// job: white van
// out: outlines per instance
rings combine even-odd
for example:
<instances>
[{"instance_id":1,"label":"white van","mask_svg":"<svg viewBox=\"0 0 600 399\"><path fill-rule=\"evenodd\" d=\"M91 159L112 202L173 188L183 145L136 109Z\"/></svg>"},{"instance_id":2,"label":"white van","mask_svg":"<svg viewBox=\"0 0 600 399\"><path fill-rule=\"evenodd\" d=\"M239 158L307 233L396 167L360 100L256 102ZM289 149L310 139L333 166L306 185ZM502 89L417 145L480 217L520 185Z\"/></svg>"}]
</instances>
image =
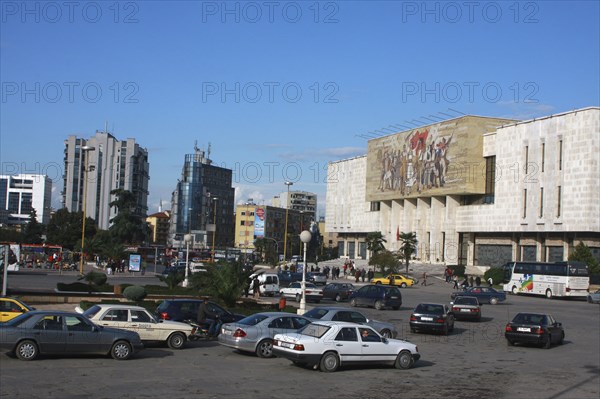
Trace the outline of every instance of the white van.
<instances>
[{"instance_id":1,"label":"white van","mask_svg":"<svg viewBox=\"0 0 600 399\"><path fill-rule=\"evenodd\" d=\"M273 296L279 294L279 281L278 277L276 273L266 272L256 274L252 274L250 277L251 280L249 290L249 294L253 294L253 281L255 276L257 276L260 283L260 294L263 296Z\"/></svg>"}]
</instances>

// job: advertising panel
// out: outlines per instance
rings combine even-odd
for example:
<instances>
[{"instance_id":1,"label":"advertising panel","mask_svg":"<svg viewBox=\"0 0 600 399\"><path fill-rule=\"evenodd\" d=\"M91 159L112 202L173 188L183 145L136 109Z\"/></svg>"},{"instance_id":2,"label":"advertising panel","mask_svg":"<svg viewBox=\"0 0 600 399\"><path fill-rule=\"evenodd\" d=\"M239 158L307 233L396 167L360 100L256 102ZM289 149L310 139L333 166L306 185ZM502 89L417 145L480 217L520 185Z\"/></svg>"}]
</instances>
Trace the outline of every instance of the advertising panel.
<instances>
[{"instance_id":1,"label":"advertising panel","mask_svg":"<svg viewBox=\"0 0 600 399\"><path fill-rule=\"evenodd\" d=\"M265 208L258 207L255 211L254 232L255 237L257 238L264 237L265 233L264 225L265 221Z\"/></svg>"},{"instance_id":2,"label":"advertising panel","mask_svg":"<svg viewBox=\"0 0 600 399\"><path fill-rule=\"evenodd\" d=\"M139 272L141 269L141 261L142 259L140 254L130 254L129 257L129 265L128 270L134 272Z\"/></svg>"}]
</instances>

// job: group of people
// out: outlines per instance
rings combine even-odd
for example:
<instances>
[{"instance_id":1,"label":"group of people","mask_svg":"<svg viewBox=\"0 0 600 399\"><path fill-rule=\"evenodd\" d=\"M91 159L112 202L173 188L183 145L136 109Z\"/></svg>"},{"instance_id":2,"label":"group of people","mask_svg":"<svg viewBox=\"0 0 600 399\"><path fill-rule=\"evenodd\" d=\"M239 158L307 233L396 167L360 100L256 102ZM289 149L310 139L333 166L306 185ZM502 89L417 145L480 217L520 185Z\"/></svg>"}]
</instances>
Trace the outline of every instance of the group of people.
<instances>
[{"instance_id":1,"label":"group of people","mask_svg":"<svg viewBox=\"0 0 600 399\"><path fill-rule=\"evenodd\" d=\"M460 288L465 289L468 287L480 286L482 282L481 276L476 276L475 278L471 275L472 276L465 275L463 280L460 284ZM446 280L448 283L451 282L453 283L453 289L459 289L459 280L457 275L453 275L450 280ZM487 281L489 287L493 287L493 280L490 276Z\"/></svg>"},{"instance_id":2,"label":"group of people","mask_svg":"<svg viewBox=\"0 0 600 399\"><path fill-rule=\"evenodd\" d=\"M365 277L369 283L374 276L374 273L372 269L369 269L369 271L367 271L363 268L361 269L356 269L354 276L355 276L355 280L358 284L360 278L361 280L362 278L362 282L365 282Z\"/></svg>"}]
</instances>

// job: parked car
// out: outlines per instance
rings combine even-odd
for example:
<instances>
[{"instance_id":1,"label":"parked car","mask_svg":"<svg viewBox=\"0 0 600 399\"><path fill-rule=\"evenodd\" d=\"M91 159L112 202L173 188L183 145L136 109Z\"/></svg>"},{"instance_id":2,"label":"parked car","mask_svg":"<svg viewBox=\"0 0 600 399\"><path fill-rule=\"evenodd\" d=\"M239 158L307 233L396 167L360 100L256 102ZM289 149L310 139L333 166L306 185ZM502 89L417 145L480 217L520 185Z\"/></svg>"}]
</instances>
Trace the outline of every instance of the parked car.
<instances>
[{"instance_id":1,"label":"parked car","mask_svg":"<svg viewBox=\"0 0 600 399\"><path fill-rule=\"evenodd\" d=\"M166 299L155 309L155 315L157 319L185 322L185 320L197 320L199 305L205 300L197 299ZM208 301L208 309L218 315L221 322L226 323L240 320L245 317L245 315L235 314L223 308L219 305L211 301Z\"/></svg>"},{"instance_id":2,"label":"parked car","mask_svg":"<svg viewBox=\"0 0 600 399\"><path fill-rule=\"evenodd\" d=\"M468 287L461 291L456 291L451 294L451 298L454 299L458 296L467 296L476 297L481 305L483 303L488 303L494 305L498 303L506 300L506 293L502 291L498 291L493 288L484 286L476 286L474 287Z\"/></svg>"},{"instance_id":3,"label":"parked car","mask_svg":"<svg viewBox=\"0 0 600 399\"><path fill-rule=\"evenodd\" d=\"M286 287L293 282L300 281L302 280L302 273L293 272L287 271L282 271L277 274L278 275L280 287Z\"/></svg>"},{"instance_id":4,"label":"parked car","mask_svg":"<svg viewBox=\"0 0 600 399\"><path fill-rule=\"evenodd\" d=\"M221 328L221 332L218 337L219 344L245 352L254 352L258 357L265 358L272 357L273 338L276 334L281 333L293 332L312 322L308 318L290 313L280 312L264 312L254 314L236 322L224 324Z\"/></svg>"},{"instance_id":5,"label":"parked car","mask_svg":"<svg viewBox=\"0 0 600 399\"><path fill-rule=\"evenodd\" d=\"M16 298L8 297L0 297L0 322L6 322L24 313L35 310L36 309L28 305L22 301Z\"/></svg>"},{"instance_id":6,"label":"parked car","mask_svg":"<svg viewBox=\"0 0 600 399\"><path fill-rule=\"evenodd\" d=\"M14 354L21 360L34 360L41 354L76 354L93 353L110 354L114 359L121 360L129 359L135 352L144 348L139 335L135 332L98 326L84 316L75 312L52 311L30 311L0 325L0 349Z\"/></svg>"},{"instance_id":7,"label":"parked car","mask_svg":"<svg viewBox=\"0 0 600 399\"><path fill-rule=\"evenodd\" d=\"M275 356L289 359L295 364L318 368L324 372L334 372L341 366L348 364L387 364L403 369L411 368L420 357L417 346L407 341L384 338L370 327L358 325L354 323L329 321L319 321L310 324L295 333L277 334L274 339L273 352Z\"/></svg>"},{"instance_id":8,"label":"parked car","mask_svg":"<svg viewBox=\"0 0 600 399\"><path fill-rule=\"evenodd\" d=\"M137 332L143 342L154 341L158 341L166 343L171 349L181 349L185 344L188 337L194 333L194 329L190 324L166 320L158 320L145 309L139 306L112 304L98 304L91 307L84 312L81 313L98 325L122 329Z\"/></svg>"},{"instance_id":9,"label":"parked car","mask_svg":"<svg viewBox=\"0 0 600 399\"><path fill-rule=\"evenodd\" d=\"M303 315L313 321L338 321L351 322L372 327L374 329L379 332L379 334L386 338L394 338L399 334L395 326L389 323L370 319L361 313L355 310L342 307L315 307Z\"/></svg>"},{"instance_id":10,"label":"parked car","mask_svg":"<svg viewBox=\"0 0 600 399\"><path fill-rule=\"evenodd\" d=\"M328 283L322 290L324 299L333 299L338 302L343 300L347 300L354 291L356 291L356 287L350 283Z\"/></svg>"},{"instance_id":11,"label":"parked car","mask_svg":"<svg viewBox=\"0 0 600 399\"><path fill-rule=\"evenodd\" d=\"M325 285L327 282L327 278L324 273L318 272L310 272L306 273L306 281L312 282L316 285Z\"/></svg>"},{"instance_id":12,"label":"parked car","mask_svg":"<svg viewBox=\"0 0 600 399\"><path fill-rule=\"evenodd\" d=\"M427 303L420 303L416 307L411 314L409 324L412 332L421 332L423 331L438 332L446 335L454 329L454 315L445 304Z\"/></svg>"},{"instance_id":13,"label":"parked car","mask_svg":"<svg viewBox=\"0 0 600 399\"><path fill-rule=\"evenodd\" d=\"M177 265L168 267L163 270L162 275L166 276L170 274L174 274L179 273L185 274L185 270L186 268L185 264L181 265Z\"/></svg>"},{"instance_id":14,"label":"parked car","mask_svg":"<svg viewBox=\"0 0 600 399\"><path fill-rule=\"evenodd\" d=\"M302 294L301 282L295 282L286 287L280 289L280 295L281 295L287 298L292 298L296 300L296 302L300 302ZM319 303L323 297L323 291L314 284L313 283L305 282L305 287L306 301Z\"/></svg>"},{"instance_id":15,"label":"parked car","mask_svg":"<svg viewBox=\"0 0 600 399\"><path fill-rule=\"evenodd\" d=\"M390 307L395 310L398 310L402 304L402 296L398 287L377 284L373 284L369 285L365 285L350 295L350 305L354 307L359 306L364 306L373 307L378 310Z\"/></svg>"},{"instance_id":16,"label":"parked car","mask_svg":"<svg viewBox=\"0 0 600 399\"><path fill-rule=\"evenodd\" d=\"M250 279L249 290L249 295L254 293L252 280L257 276L260 284L260 295L265 296L273 296L280 291L279 279L277 273L264 272L260 272L251 275L249 279Z\"/></svg>"},{"instance_id":17,"label":"parked car","mask_svg":"<svg viewBox=\"0 0 600 399\"><path fill-rule=\"evenodd\" d=\"M509 345L513 345L517 343L531 344L540 345L546 348L550 348L553 343L562 344L565 336L564 329L561 323L557 322L550 314L526 313L518 313L505 328L505 337Z\"/></svg>"},{"instance_id":18,"label":"parked car","mask_svg":"<svg viewBox=\"0 0 600 399\"><path fill-rule=\"evenodd\" d=\"M470 320L481 321L481 307L477 298L468 296L457 296L451 304L452 306L451 310L454 315L455 320Z\"/></svg>"},{"instance_id":19,"label":"parked car","mask_svg":"<svg viewBox=\"0 0 600 399\"><path fill-rule=\"evenodd\" d=\"M205 264L201 262L190 262L190 267L189 272L193 274L194 273L203 272L207 272L207 270Z\"/></svg>"},{"instance_id":20,"label":"parked car","mask_svg":"<svg viewBox=\"0 0 600 399\"><path fill-rule=\"evenodd\" d=\"M592 293L588 293L587 298L587 302L592 303L600 303L600 289L599 289Z\"/></svg>"},{"instance_id":21,"label":"parked car","mask_svg":"<svg viewBox=\"0 0 600 399\"><path fill-rule=\"evenodd\" d=\"M401 274L391 274L385 277L373 278L371 281L372 284L377 284L394 285L399 286L403 288L407 287L411 287L416 284L415 280L409 277L407 277ZM393 284L391 283L393 279Z\"/></svg>"}]
</instances>

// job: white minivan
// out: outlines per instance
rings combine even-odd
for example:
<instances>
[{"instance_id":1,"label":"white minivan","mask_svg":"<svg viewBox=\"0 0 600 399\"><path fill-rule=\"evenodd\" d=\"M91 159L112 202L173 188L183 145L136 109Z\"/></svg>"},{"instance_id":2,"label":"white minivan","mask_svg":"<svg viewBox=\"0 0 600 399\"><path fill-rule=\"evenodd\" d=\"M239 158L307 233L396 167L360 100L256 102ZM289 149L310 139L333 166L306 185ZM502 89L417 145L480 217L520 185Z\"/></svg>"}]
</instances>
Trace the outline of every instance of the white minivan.
<instances>
[{"instance_id":1,"label":"white minivan","mask_svg":"<svg viewBox=\"0 0 600 399\"><path fill-rule=\"evenodd\" d=\"M255 276L257 276L260 283L260 294L263 296L274 296L275 294L279 294L279 281L278 277L276 273L266 272L255 274L250 275L251 283L250 281L249 293L253 295L253 281Z\"/></svg>"}]
</instances>

